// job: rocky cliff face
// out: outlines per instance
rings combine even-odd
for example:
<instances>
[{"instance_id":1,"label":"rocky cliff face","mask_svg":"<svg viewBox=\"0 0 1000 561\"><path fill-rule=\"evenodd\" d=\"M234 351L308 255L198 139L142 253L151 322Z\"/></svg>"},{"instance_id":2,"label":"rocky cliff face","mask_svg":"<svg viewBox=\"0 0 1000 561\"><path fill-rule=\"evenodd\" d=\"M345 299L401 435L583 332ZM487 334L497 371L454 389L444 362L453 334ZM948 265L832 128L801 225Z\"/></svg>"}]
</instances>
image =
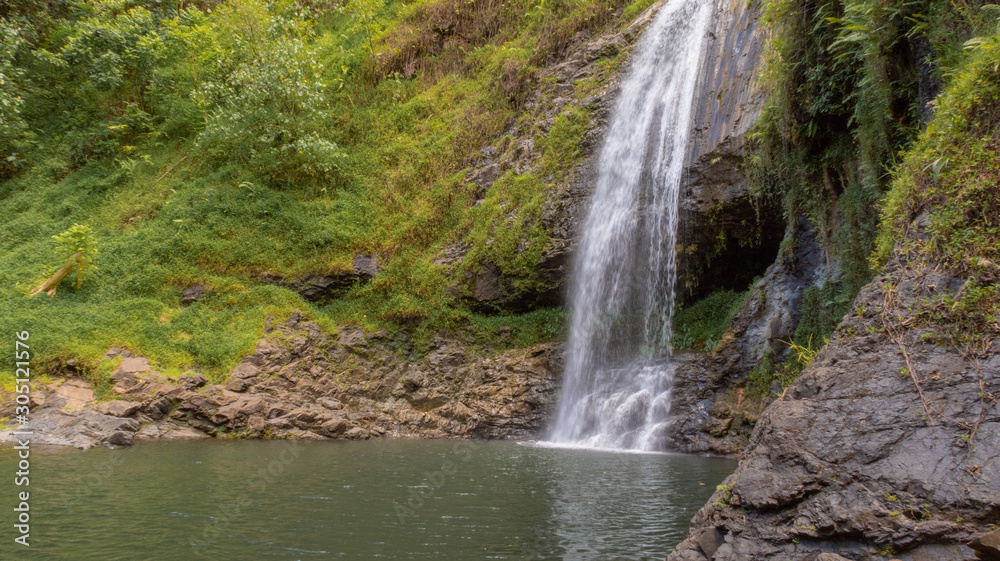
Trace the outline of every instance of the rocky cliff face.
<instances>
[{"instance_id":1,"label":"rocky cliff face","mask_svg":"<svg viewBox=\"0 0 1000 561\"><path fill-rule=\"evenodd\" d=\"M743 169L745 136L753 125L766 97L757 82L764 31L758 24L761 3L738 0L719 0L705 43L701 77L696 90L692 119L693 124L680 200L680 218L679 277L685 298L698 298L718 288L743 290L774 261L785 229L785 224L778 206L752 198Z\"/></svg>"},{"instance_id":2,"label":"rocky cliff face","mask_svg":"<svg viewBox=\"0 0 1000 561\"><path fill-rule=\"evenodd\" d=\"M771 399L743 400L742 392L750 373L766 356L779 357L788 353L787 341L792 340L801 315L799 311L803 294L807 288L821 281L828 273L826 256L809 222L802 218L785 236L787 250L780 252L777 259L751 289L748 298L734 316L720 343L709 353L686 353L679 356L672 409L676 417L669 430L668 439L673 449L694 453L738 454L746 444L754 425Z\"/></svg>"},{"instance_id":3,"label":"rocky cliff face","mask_svg":"<svg viewBox=\"0 0 1000 561\"><path fill-rule=\"evenodd\" d=\"M687 157L689 162L681 192L679 262L683 298L698 298L719 287L743 290L774 261L786 227L779 208L752 198L742 171L744 137L752 125L765 97L755 83L762 33L757 24L761 6L737 0L718 1L706 45L694 109L694 124ZM484 192L508 169L520 173L536 169L540 153L535 147L549 131L556 118L575 109L587 110L589 124L579 144L580 158L551 185L540 221L550 236L539 265L528 278L512 277L494 264L486 263L462 282L464 293L489 309L523 310L538 305L561 305L579 229L589 199L602 140L617 93L620 73L602 70L612 62L622 64L646 24L664 2L660 0L623 31L595 38L581 33L563 56L541 72L539 88L528 96L524 111L533 118L512 123L501 149L487 147L469 175ZM460 244L446 249L448 263L463 259L465 248Z\"/></svg>"},{"instance_id":4,"label":"rocky cliff face","mask_svg":"<svg viewBox=\"0 0 1000 561\"><path fill-rule=\"evenodd\" d=\"M1000 341L987 339L974 346L957 346L940 338L945 329L918 319L918 309L931 298L957 293L965 284L961 278L930 269L913 270L896 265L865 287L826 348L779 400L768 407L754 429L741 464L694 519L691 534L668 559L672 561L899 559L905 561L974 559L977 553L965 544L1000 524L1000 378ZM980 538L976 545L989 560L1000 551L983 544L992 538Z\"/></svg>"}]
</instances>

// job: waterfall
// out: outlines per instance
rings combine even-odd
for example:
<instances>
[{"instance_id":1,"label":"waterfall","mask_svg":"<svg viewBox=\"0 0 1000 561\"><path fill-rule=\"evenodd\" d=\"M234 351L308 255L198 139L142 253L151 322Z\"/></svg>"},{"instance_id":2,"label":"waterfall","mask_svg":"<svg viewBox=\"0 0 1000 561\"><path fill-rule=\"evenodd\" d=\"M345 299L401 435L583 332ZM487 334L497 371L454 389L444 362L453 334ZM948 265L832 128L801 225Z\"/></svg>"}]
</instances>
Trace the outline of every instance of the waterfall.
<instances>
[{"instance_id":1,"label":"waterfall","mask_svg":"<svg viewBox=\"0 0 1000 561\"><path fill-rule=\"evenodd\" d=\"M600 156L596 185L574 265L570 291L570 323L566 367L557 416L549 437L552 442L590 447L649 450L662 449L660 437L669 414L673 372L669 356L676 270L675 248L678 217L678 195L691 123L691 110L704 36L712 13L711 0L668 0L642 35L622 86Z\"/></svg>"}]
</instances>

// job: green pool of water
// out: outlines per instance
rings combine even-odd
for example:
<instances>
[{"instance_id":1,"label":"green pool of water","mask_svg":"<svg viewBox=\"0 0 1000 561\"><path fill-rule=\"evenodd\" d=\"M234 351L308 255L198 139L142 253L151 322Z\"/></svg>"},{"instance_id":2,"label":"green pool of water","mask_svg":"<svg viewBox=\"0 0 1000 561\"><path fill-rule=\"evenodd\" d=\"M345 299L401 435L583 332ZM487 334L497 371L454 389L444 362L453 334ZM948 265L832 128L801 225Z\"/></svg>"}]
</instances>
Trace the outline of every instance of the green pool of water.
<instances>
[{"instance_id":1,"label":"green pool of water","mask_svg":"<svg viewBox=\"0 0 1000 561\"><path fill-rule=\"evenodd\" d=\"M615 453L539 447L511 442L400 440L357 442L214 441L143 443L124 450L32 450L30 494L31 531L29 548L15 544L12 522L18 487L3 485L3 558L38 560L317 560L321 559L554 560L662 559L683 537L690 520L736 463L725 459L680 455ZM0 449L0 474L12 484L17 461L10 447Z\"/></svg>"}]
</instances>

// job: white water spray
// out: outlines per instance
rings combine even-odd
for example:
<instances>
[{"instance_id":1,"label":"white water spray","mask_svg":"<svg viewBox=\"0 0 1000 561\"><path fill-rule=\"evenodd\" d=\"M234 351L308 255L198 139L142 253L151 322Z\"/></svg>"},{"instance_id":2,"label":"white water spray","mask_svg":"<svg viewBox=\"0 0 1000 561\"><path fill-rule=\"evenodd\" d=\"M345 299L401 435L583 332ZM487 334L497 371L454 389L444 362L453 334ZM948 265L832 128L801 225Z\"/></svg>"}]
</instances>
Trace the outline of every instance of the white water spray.
<instances>
[{"instance_id":1,"label":"white water spray","mask_svg":"<svg viewBox=\"0 0 1000 561\"><path fill-rule=\"evenodd\" d=\"M678 195L691 124L691 110L704 38L711 15L711 0L669 0L648 26L638 44L632 66L624 80L600 157L597 183L580 241L570 294L570 325L567 362L558 413L549 438L555 443L600 448L652 450L662 449L661 435L669 414L672 380L670 337L676 275L675 247L678 217Z\"/></svg>"}]
</instances>

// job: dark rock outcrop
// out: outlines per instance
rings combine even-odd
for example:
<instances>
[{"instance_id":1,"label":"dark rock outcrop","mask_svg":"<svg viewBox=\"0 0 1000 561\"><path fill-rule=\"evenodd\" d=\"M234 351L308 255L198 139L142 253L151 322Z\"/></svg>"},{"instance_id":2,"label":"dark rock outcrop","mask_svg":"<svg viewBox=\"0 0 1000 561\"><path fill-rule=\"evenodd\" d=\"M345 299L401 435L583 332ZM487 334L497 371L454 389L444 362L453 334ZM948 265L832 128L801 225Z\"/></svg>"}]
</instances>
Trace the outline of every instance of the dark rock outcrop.
<instances>
[{"instance_id":1,"label":"dark rock outcrop","mask_svg":"<svg viewBox=\"0 0 1000 561\"><path fill-rule=\"evenodd\" d=\"M287 279L282 276L268 273L259 278L262 283L285 287L298 293L308 301L320 304L326 304L340 296L356 284L371 281L378 273L380 269L380 263L377 257L372 255L356 255L353 260L351 270L333 274L308 274L294 280Z\"/></svg>"},{"instance_id":2,"label":"dark rock outcrop","mask_svg":"<svg viewBox=\"0 0 1000 561\"><path fill-rule=\"evenodd\" d=\"M181 306L186 306L201 300L209 291L202 285L198 283L194 283L185 288L182 292Z\"/></svg>"},{"instance_id":3,"label":"dark rock outcrop","mask_svg":"<svg viewBox=\"0 0 1000 561\"><path fill-rule=\"evenodd\" d=\"M824 554L836 554L848 559L969 560L977 555L967 544L1000 521L1000 378L1000 340L972 349L939 341L938 326L919 321L916 310L929 298L960 290L964 281L933 270L913 271L899 267L880 276L860 292L853 309L812 365L761 415L739 467L695 518L691 534L668 559L672 561L751 561L769 559L813 560Z\"/></svg>"},{"instance_id":4,"label":"dark rock outcrop","mask_svg":"<svg viewBox=\"0 0 1000 561\"><path fill-rule=\"evenodd\" d=\"M751 290L748 299L735 314L720 343L708 353L682 353L676 357L676 378L672 409L677 417L668 430L668 440L672 449L695 453L738 454L749 439L750 434L763 409L770 401L741 400L739 393L747 381L749 373L767 356L778 358L788 354L787 341L791 341L800 318L799 305L805 289L821 281L827 274L827 259L808 221L803 218L786 235L783 251Z\"/></svg>"},{"instance_id":5,"label":"dark rock outcrop","mask_svg":"<svg viewBox=\"0 0 1000 561\"><path fill-rule=\"evenodd\" d=\"M781 209L775 202L756 198L749 192L747 179L743 171L745 138L756 119L766 97L756 83L764 30L758 24L762 4L740 0L725 0L718 3L705 43L702 69L695 94L686 168L679 197L678 279L682 299L697 299L717 289L743 290L774 261L785 230Z\"/></svg>"}]
</instances>

